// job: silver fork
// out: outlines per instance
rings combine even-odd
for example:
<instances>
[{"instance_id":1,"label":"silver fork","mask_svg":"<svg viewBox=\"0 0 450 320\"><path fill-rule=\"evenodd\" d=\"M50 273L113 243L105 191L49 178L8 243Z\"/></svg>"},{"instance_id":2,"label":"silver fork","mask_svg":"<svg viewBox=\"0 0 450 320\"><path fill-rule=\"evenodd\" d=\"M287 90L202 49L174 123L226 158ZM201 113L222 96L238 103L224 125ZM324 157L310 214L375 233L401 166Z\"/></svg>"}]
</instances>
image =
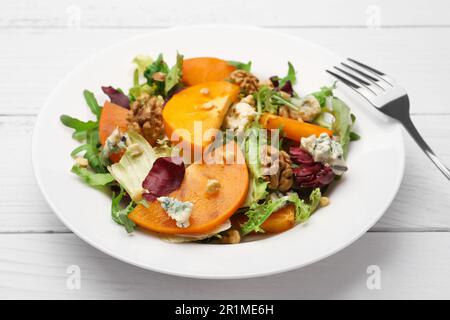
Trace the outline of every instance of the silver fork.
<instances>
[{"instance_id":1,"label":"silver fork","mask_svg":"<svg viewBox=\"0 0 450 320\"><path fill-rule=\"evenodd\" d=\"M383 113L399 121L405 128L424 152L445 176L450 181L450 171L436 155L422 137L411 120L409 110L410 105L408 96L404 88L399 85L390 77L384 73L353 59L348 58L348 63L341 62L341 66L334 66L338 73L328 70L325 71L358 93L377 109Z\"/></svg>"}]
</instances>

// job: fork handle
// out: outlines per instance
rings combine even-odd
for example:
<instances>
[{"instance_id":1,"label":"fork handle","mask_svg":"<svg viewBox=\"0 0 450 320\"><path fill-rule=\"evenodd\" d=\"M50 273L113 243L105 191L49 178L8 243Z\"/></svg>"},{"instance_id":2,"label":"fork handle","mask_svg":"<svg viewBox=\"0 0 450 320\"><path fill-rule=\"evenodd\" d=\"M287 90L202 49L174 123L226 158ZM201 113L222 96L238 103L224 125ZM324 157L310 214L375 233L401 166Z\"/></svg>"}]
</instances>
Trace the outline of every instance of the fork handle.
<instances>
[{"instance_id":1,"label":"fork handle","mask_svg":"<svg viewBox=\"0 0 450 320\"><path fill-rule=\"evenodd\" d=\"M405 128L411 136L424 152L436 166L446 177L450 181L450 170L444 164L436 155L430 147L422 137L416 128L410 117L405 118L407 119L403 119L402 123Z\"/></svg>"}]
</instances>

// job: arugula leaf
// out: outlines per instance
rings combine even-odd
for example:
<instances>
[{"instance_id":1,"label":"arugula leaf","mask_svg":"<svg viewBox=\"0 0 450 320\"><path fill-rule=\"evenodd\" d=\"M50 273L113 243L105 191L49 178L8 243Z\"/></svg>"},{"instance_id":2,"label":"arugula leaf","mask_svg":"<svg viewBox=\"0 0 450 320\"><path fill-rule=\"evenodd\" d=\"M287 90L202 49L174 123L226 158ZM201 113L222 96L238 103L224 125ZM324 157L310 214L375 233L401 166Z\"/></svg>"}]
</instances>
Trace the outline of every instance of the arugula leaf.
<instances>
[{"instance_id":1,"label":"arugula leaf","mask_svg":"<svg viewBox=\"0 0 450 320\"><path fill-rule=\"evenodd\" d=\"M333 91L336 87L336 83L335 83L330 87L324 86L319 89L321 90L313 93L312 94L319 102L321 107L324 107L326 104L326 98L329 97L333 96Z\"/></svg>"},{"instance_id":2,"label":"arugula leaf","mask_svg":"<svg viewBox=\"0 0 450 320\"><path fill-rule=\"evenodd\" d=\"M278 113L279 104L273 103L272 98L275 94L276 93L267 86L263 86L256 92L255 97L257 110L259 115L263 113L264 112L274 113L274 114Z\"/></svg>"},{"instance_id":3,"label":"arugula leaf","mask_svg":"<svg viewBox=\"0 0 450 320\"><path fill-rule=\"evenodd\" d=\"M115 180L113 176L111 174L107 173L95 173L85 168L81 167L78 165L74 165L71 170L74 173L84 180L85 182L91 186L104 186L114 181Z\"/></svg>"},{"instance_id":4,"label":"arugula leaf","mask_svg":"<svg viewBox=\"0 0 450 320\"><path fill-rule=\"evenodd\" d=\"M259 116L263 112L267 112L277 114L280 106L286 106L294 110L298 111L299 107L293 103L290 99L287 99L281 96L279 92L271 89L267 86L262 86L255 94L255 98L257 105L256 105Z\"/></svg>"},{"instance_id":5,"label":"arugula leaf","mask_svg":"<svg viewBox=\"0 0 450 320\"><path fill-rule=\"evenodd\" d=\"M290 81L293 86L296 82L297 81L296 76L296 71L291 62L288 62L288 71L287 75L283 78L279 79L279 83L278 87L281 88L286 84L286 82Z\"/></svg>"},{"instance_id":6,"label":"arugula leaf","mask_svg":"<svg viewBox=\"0 0 450 320\"><path fill-rule=\"evenodd\" d=\"M245 71L249 72L251 71L252 61L248 61L247 63L242 63L244 62L229 60L231 61L227 61L228 63L229 64L235 67L236 67L236 69Z\"/></svg>"},{"instance_id":7,"label":"arugula leaf","mask_svg":"<svg viewBox=\"0 0 450 320\"><path fill-rule=\"evenodd\" d=\"M94 95L91 91L85 90L84 89L83 93L85 100L91 111L97 117L98 121L101 115L102 108L99 105Z\"/></svg>"},{"instance_id":8,"label":"arugula leaf","mask_svg":"<svg viewBox=\"0 0 450 320\"><path fill-rule=\"evenodd\" d=\"M180 83L182 77L183 55L177 53L176 63L169 71L166 77L165 82L165 86L164 90L166 97L172 88L173 89L176 85Z\"/></svg>"},{"instance_id":9,"label":"arugula leaf","mask_svg":"<svg viewBox=\"0 0 450 320\"><path fill-rule=\"evenodd\" d=\"M335 120L333 124L333 128L334 132L338 134L340 143L343 149L344 154L344 158L346 158L348 153L348 149L350 140L350 136L351 128L353 124L349 107L341 100L337 98L333 98L332 103L333 108L332 112L335 118Z\"/></svg>"},{"instance_id":10,"label":"arugula leaf","mask_svg":"<svg viewBox=\"0 0 450 320\"><path fill-rule=\"evenodd\" d=\"M96 123L98 122L90 121L85 122L75 118L71 117L67 115L61 115L60 118L61 122L66 126L75 130L75 132L81 132L91 130L96 128L98 124Z\"/></svg>"},{"instance_id":11,"label":"arugula leaf","mask_svg":"<svg viewBox=\"0 0 450 320\"><path fill-rule=\"evenodd\" d=\"M87 144L83 144L79 146L72 151L70 155L73 157L74 157L80 153L87 150L89 147L89 145Z\"/></svg>"},{"instance_id":12,"label":"arugula leaf","mask_svg":"<svg viewBox=\"0 0 450 320\"><path fill-rule=\"evenodd\" d=\"M107 172L107 170L103 159L102 158L100 151L101 144L100 143L98 130L94 130L87 133L87 142L86 151L84 156L88 161L90 166L94 171L99 173L103 173Z\"/></svg>"},{"instance_id":13,"label":"arugula leaf","mask_svg":"<svg viewBox=\"0 0 450 320\"><path fill-rule=\"evenodd\" d=\"M136 225L133 221L128 218L128 214L135 208L136 204L132 201L124 208L121 207L120 203L125 193L123 188L121 187L119 194L116 196L114 192L113 192L111 208L111 214L113 221L119 224L124 226L127 232L130 233L134 231Z\"/></svg>"},{"instance_id":14,"label":"arugula leaf","mask_svg":"<svg viewBox=\"0 0 450 320\"><path fill-rule=\"evenodd\" d=\"M253 232L264 232L261 226L270 216L270 215L283 207L289 202L295 204L296 214L296 222L303 222L307 220L316 209L320 200L321 194L320 189L316 188L310 195L310 203L308 204L303 201L295 192L274 200L267 199L263 204L254 203L246 213L248 220L241 227L241 233L244 235Z\"/></svg>"}]
</instances>

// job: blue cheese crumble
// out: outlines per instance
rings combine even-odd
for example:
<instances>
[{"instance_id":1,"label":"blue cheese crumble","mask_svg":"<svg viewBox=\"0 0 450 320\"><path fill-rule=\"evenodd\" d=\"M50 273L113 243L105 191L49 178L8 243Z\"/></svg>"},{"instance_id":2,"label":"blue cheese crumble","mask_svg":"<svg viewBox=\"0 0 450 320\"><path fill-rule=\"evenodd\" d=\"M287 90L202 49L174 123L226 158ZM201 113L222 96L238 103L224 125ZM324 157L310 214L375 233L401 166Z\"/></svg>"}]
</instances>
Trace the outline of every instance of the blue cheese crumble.
<instances>
[{"instance_id":1,"label":"blue cheese crumble","mask_svg":"<svg viewBox=\"0 0 450 320\"><path fill-rule=\"evenodd\" d=\"M108 137L105 142L105 144L102 149L102 155L103 159L108 159L110 155L126 149L129 143L129 139L127 134L125 132L124 134L120 133L119 129L116 127L113 131Z\"/></svg>"},{"instance_id":2,"label":"blue cheese crumble","mask_svg":"<svg viewBox=\"0 0 450 320\"><path fill-rule=\"evenodd\" d=\"M322 133L318 138L314 135L301 139L301 144L302 148L312 155L314 159L314 161L323 163L330 166L333 171L336 175L342 175L348 169L345 161L343 155L343 151L342 146L338 142L331 139L326 133Z\"/></svg>"},{"instance_id":3,"label":"blue cheese crumble","mask_svg":"<svg viewBox=\"0 0 450 320\"><path fill-rule=\"evenodd\" d=\"M186 228L190 226L189 220L193 207L193 203L189 202L184 202L174 198L162 196L156 199L160 202L163 209L170 217L176 221L177 227L182 228Z\"/></svg>"}]
</instances>

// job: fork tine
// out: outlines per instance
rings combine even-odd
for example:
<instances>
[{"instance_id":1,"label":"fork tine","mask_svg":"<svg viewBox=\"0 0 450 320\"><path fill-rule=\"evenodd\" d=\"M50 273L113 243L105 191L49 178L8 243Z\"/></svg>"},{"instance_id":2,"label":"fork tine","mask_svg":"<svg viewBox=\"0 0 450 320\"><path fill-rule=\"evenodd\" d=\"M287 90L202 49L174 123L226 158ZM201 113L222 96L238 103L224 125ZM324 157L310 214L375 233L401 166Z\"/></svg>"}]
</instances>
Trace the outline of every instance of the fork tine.
<instances>
[{"instance_id":1,"label":"fork tine","mask_svg":"<svg viewBox=\"0 0 450 320\"><path fill-rule=\"evenodd\" d=\"M347 60L348 60L363 68L364 68L374 73L379 75L380 76L384 76L386 75L382 72L378 70L364 64L351 58L347 58Z\"/></svg>"},{"instance_id":2,"label":"fork tine","mask_svg":"<svg viewBox=\"0 0 450 320\"><path fill-rule=\"evenodd\" d=\"M376 96L374 92L367 87L365 86L361 86L336 73L332 71L328 70L324 70L338 80L352 89L368 101L373 105L375 106L375 103L374 98L376 98Z\"/></svg>"},{"instance_id":3,"label":"fork tine","mask_svg":"<svg viewBox=\"0 0 450 320\"><path fill-rule=\"evenodd\" d=\"M371 72L375 77L371 77L376 79L377 78L381 80L389 85L389 87L395 87L395 82L391 77L384 73L378 70L364 64L351 58L347 58L347 60L362 68L367 70ZM376 84L385 91L386 89L381 86L380 84L375 81L373 82ZM361 73L363 72L359 70L355 68L353 68L355 72L356 72L360 71ZM346 65L347 67L352 68L351 66ZM344 63L341 64L345 65Z\"/></svg>"},{"instance_id":4,"label":"fork tine","mask_svg":"<svg viewBox=\"0 0 450 320\"><path fill-rule=\"evenodd\" d=\"M376 93L370 88L371 84L368 82L355 75L352 74L336 66L334 66L335 69L346 75L357 82L365 87L374 94L376 95Z\"/></svg>"},{"instance_id":5,"label":"fork tine","mask_svg":"<svg viewBox=\"0 0 450 320\"><path fill-rule=\"evenodd\" d=\"M361 76L362 76L373 82L375 85L379 80L379 79L372 76L362 71L347 64L343 62L341 62L341 65L353 71Z\"/></svg>"},{"instance_id":6,"label":"fork tine","mask_svg":"<svg viewBox=\"0 0 450 320\"><path fill-rule=\"evenodd\" d=\"M333 76L335 78L342 82L348 86L356 90L361 88L360 86L341 76L329 70L326 70L326 72Z\"/></svg>"}]
</instances>

